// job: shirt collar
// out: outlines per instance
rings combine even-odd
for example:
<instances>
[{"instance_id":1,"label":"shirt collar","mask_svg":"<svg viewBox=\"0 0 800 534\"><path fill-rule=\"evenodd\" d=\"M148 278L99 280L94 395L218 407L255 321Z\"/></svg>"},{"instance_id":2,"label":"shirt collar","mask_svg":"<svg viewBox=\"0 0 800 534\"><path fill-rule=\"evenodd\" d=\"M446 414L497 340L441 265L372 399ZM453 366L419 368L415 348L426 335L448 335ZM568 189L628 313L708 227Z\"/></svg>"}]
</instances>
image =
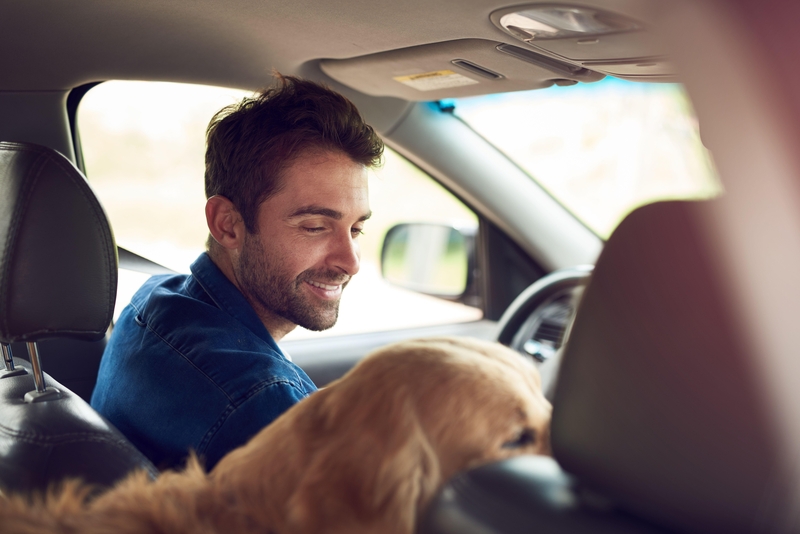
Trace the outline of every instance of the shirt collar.
<instances>
[{"instance_id":1,"label":"shirt collar","mask_svg":"<svg viewBox=\"0 0 800 534\"><path fill-rule=\"evenodd\" d=\"M239 290L222 272L212 260L208 254L203 252L190 267L191 272L193 277L220 309L225 311L243 324L256 335L270 345L281 354L283 354L275 341L258 316Z\"/></svg>"}]
</instances>

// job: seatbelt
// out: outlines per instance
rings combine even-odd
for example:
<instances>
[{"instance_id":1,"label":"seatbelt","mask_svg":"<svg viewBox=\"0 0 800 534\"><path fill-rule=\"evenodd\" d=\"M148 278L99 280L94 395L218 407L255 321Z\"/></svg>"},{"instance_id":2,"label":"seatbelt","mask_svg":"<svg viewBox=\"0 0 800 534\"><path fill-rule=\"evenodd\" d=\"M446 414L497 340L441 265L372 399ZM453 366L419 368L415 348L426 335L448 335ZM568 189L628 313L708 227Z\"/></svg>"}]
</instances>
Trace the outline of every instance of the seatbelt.
<instances>
[{"instance_id":1,"label":"seatbelt","mask_svg":"<svg viewBox=\"0 0 800 534\"><path fill-rule=\"evenodd\" d=\"M132 252L119 246L117 248L120 268L153 275L156 274L179 274L178 272Z\"/></svg>"}]
</instances>

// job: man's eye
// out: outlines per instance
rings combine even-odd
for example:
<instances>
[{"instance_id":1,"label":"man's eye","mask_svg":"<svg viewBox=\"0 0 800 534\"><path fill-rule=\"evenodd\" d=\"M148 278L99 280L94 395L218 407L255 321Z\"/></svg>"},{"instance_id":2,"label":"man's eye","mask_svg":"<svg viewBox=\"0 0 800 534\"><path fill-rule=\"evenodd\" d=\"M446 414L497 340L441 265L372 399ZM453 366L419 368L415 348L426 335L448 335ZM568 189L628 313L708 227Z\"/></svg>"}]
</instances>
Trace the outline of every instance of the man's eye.
<instances>
[{"instance_id":1,"label":"man's eye","mask_svg":"<svg viewBox=\"0 0 800 534\"><path fill-rule=\"evenodd\" d=\"M354 237L356 237L360 235L364 235L364 233L363 229L357 228L353 228L352 227L351 232Z\"/></svg>"},{"instance_id":2,"label":"man's eye","mask_svg":"<svg viewBox=\"0 0 800 534\"><path fill-rule=\"evenodd\" d=\"M303 227L303 230L308 233L313 234L321 232L326 228L323 227Z\"/></svg>"}]
</instances>

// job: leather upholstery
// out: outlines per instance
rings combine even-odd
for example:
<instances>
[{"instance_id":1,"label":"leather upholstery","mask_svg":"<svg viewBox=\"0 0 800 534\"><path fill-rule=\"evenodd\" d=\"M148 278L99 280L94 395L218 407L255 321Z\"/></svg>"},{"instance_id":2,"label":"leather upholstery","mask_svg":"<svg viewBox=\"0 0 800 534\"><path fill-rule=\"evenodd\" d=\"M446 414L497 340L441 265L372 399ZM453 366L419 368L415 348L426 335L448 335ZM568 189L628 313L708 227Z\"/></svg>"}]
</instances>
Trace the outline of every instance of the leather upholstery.
<instances>
[{"instance_id":1,"label":"leather upholstery","mask_svg":"<svg viewBox=\"0 0 800 534\"><path fill-rule=\"evenodd\" d=\"M62 368L96 358L96 347L83 343L92 352L78 355L82 345L78 341L66 351L64 340L102 340L110 324L116 296L117 274L116 248L107 218L81 173L61 155L51 149L26 143L0 143L0 342L37 341L54 338L44 362L59 361ZM24 492L42 491L65 478L79 478L100 488L111 485L134 469L144 469L154 476L157 472L150 462L124 437L77 395L45 373L44 380L48 389L57 388L62 394L40 397L37 402L27 402L26 394L36 390L30 364L15 357L15 366L29 370L26 374L15 376L0 373L0 487L3 491ZM17 343L16 356L23 356Z\"/></svg>"},{"instance_id":2,"label":"leather upholstery","mask_svg":"<svg viewBox=\"0 0 800 534\"><path fill-rule=\"evenodd\" d=\"M69 478L78 478L101 487L108 487L135 469L143 469L156 477L157 470L130 442L83 400L46 374L47 387L55 387L63 393L60 399L32 404L21 402L25 393L35 389L29 363L15 359L16 366L30 370L26 375L0 378L0 486L4 492L25 493L46 490L50 485Z\"/></svg>"},{"instance_id":3,"label":"leather upholstery","mask_svg":"<svg viewBox=\"0 0 800 534\"><path fill-rule=\"evenodd\" d=\"M57 337L92 340L103 338L112 317L117 284L117 259L113 236L102 208L82 175L68 160L53 150L27 143L0 142L0 341L7 342Z\"/></svg>"},{"instance_id":4,"label":"leather upholstery","mask_svg":"<svg viewBox=\"0 0 800 534\"><path fill-rule=\"evenodd\" d=\"M724 274L710 253L714 246L705 235L704 211L713 208L713 202L665 202L645 206L631 213L617 228L605 246L582 298L563 357L554 399L551 439L557 465L546 459L520 458L489 465L462 474L448 483L428 511L420 530L421 534L471 534L533 532L648 532L657 527L671 532L797 532L796 494L781 476L794 468L781 452L759 379L747 363L757 351L746 343L724 286ZM588 505L605 502L604 511Z\"/></svg>"},{"instance_id":5,"label":"leather upholstery","mask_svg":"<svg viewBox=\"0 0 800 534\"><path fill-rule=\"evenodd\" d=\"M51 376L87 402L90 401L96 382L100 363L107 341L107 337L96 341L86 341L60 338L46 339L37 343L42 367ZM28 360L27 348L23 342L11 344L15 360L19 358Z\"/></svg>"},{"instance_id":6,"label":"leather upholstery","mask_svg":"<svg viewBox=\"0 0 800 534\"><path fill-rule=\"evenodd\" d=\"M678 529L699 532L784 532L780 522L796 513L796 503L781 482L780 475L789 471L781 462L774 430L760 380L747 363L757 352L741 335L747 330L737 323L734 304L724 288L725 275L712 254L714 243L705 236L704 213L714 202L666 202L645 206L630 214L617 228L603 250L581 302L564 356L554 400L552 439L554 454L565 469L630 512Z\"/></svg>"},{"instance_id":7,"label":"leather upholstery","mask_svg":"<svg viewBox=\"0 0 800 534\"><path fill-rule=\"evenodd\" d=\"M418 525L417 534L478 534L501 533L506 534L593 533L657 534L665 531L606 506L604 502L590 499L581 493L572 478L563 472L555 460L542 456L523 456L486 465L461 473L452 479L428 509Z\"/></svg>"}]
</instances>

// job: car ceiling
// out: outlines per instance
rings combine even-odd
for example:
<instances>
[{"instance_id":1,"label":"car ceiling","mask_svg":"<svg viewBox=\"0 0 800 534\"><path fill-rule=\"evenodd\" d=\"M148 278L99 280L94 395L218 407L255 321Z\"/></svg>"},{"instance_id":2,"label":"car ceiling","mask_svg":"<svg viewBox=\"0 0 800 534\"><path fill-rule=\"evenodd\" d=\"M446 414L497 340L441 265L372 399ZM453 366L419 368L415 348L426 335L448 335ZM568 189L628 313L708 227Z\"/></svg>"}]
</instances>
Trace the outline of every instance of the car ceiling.
<instances>
[{"instance_id":1,"label":"car ceiling","mask_svg":"<svg viewBox=\"0 0 800 534\"><path fill-rule=\"evenodd\" d=\"M137 79L182 81L256 89L267 84L273 68L286 74L307 73L310 65L324 59L350 59L386 51L457 40L480 40L525 46L493 24L489 16L495 11L513 6L515 2L492 0L449 0L433 2L412 0L401 3L385 0L339 0L331 3L306 0L230 0L223 3L212 0L141 0L134 2L110 2L106 0L7 2L0 25L0 46L6 51L0 91L65 90L92 81L111 79ZM581 4L596 4L647 22L655 20L652 0L583 0ZM371 71L379 75L375 60L356 66L358 77L369 80ZM513 85L513 89L542 86L539 79ZM503 90L502 86L482 90L488 92ZM429 99L423 93L417 100Z\"/></svg>"}]
</instances>

